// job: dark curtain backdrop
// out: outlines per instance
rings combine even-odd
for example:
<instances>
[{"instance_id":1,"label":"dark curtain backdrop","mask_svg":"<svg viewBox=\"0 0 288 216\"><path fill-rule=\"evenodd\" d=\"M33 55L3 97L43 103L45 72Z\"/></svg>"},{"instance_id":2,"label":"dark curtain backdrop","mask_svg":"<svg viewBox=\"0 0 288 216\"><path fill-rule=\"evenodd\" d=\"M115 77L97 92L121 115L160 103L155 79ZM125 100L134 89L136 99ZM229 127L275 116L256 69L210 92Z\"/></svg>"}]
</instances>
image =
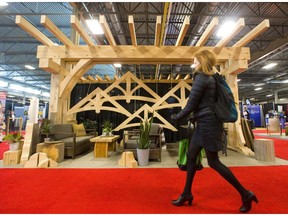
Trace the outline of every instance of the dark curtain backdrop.
<instances>
[{"instance_id":1,"label":"dark curtain backdrop","mask_svg":"<svg viewBox=\"0 0 288 216\"><path fill-rule=\"evenodd\" d=\"M109 120L113 123L114 127L119 125L128 118L123 114L114 112L106 111L102 111L98 114L93 111L88 111L84 112L77 113L77 122L79 123L83 119L97 120L98 126L98 134L102 134L102 125L105 120ZM108 84L77 84L71 93L71 108L98 87L104 90L110 85ZM179 132L174 132L165 128L164 130L166 142L174 142L178 140L179 135L183 130L180 125L186 125L187 121L185 119L173 126L178 127ZM133 113L146 103L151 106L153 105L153 102L148 102L131 100L129 104L124 101L117 101L120 105L124 107L131 113ZM150 83L145 84L160 96L164 96L175 84L167 84ZM158 113L164 118L169 121L172 114L179 112L182 108L176 107L177 108L159 110ZM149 97L150 95L142 88L135 93L138 95L145 96ZM117 89L112 89L114 90L110 92L110 96L122 95L121 91ZM167 102L172 103L176 102L174 98L168 98ZM124 131L114 132L122 137ZM113 106L108 102L103 105L109 106ZM126 84L120 85L124 89L126 89ZM139 122L139 119L135 119L131 122ZM157 123L159 119L154 119L154 122ZM133 83L131 88L138 84ZM128 128L127 130L132 128Z\"/></svg>"}]
</instances>

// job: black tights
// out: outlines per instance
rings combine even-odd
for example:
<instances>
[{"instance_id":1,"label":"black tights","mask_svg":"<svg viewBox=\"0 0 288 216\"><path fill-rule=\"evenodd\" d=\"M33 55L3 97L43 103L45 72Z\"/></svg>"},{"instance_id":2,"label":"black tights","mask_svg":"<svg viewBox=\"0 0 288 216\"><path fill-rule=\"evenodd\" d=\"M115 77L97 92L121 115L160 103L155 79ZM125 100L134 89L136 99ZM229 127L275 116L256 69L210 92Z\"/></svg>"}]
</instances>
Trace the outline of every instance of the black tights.
<instances>
[{"instance_id":1,"label":"black tights","mask_svg":"<svg viewBox=\"0 0 288 216\"><path fill-rule=\"evenodd\" d=\"M209 166L215 170L225 179L239 192L242 197L246 197L244 196L247 195L248 191L244 188L234 175L229 168L224 165L219 159L218 154L218 152L213 152L205 149L205 151ZM196 171L196 161L198 153L201 151L202 147L194 144L190 143L188 152L187 153L187 170L186 183L184 189L183 194L191 194L192 188L192 184Z\"/></svg>"}]
</instances>

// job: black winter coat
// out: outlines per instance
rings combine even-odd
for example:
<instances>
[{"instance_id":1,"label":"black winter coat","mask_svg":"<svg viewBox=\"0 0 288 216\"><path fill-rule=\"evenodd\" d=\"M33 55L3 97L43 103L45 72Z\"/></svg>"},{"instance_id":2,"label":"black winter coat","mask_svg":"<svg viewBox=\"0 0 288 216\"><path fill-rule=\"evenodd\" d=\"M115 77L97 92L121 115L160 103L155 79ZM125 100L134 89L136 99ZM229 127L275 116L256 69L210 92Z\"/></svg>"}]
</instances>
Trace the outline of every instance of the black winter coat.
<instances>
[{"instance_id":1,"label":"black winter coat","mask_svg":"<svg viewBox=\"0 0 288 216\"><path fill-rule=\"evenodd\" d=\"M178 120L188 116L192 111L194 115L195 120L196 119L210 112L211 112L209 105L213 104L216 100L217 93L216 90L216 82L214 78L210 75L207 75L202 72L195 72L192 86L186 106L176 115L176 119L174 120Z\"/></svg>"}]
</instances>

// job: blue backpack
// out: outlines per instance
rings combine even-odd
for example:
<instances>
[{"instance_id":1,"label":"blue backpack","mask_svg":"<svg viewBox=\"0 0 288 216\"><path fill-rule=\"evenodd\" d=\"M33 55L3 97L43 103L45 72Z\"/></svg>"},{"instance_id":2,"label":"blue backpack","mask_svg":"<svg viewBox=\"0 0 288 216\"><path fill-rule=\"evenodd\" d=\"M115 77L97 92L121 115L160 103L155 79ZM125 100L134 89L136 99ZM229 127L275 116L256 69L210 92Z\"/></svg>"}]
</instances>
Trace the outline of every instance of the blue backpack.
<instances>
[{"instance_id":1,"label":"blue backpack","mask_svg":"<svg viewBox=\"0 0 288 216\"><path fill-rule=\"evenodd\" d=\"M212 111L215 112L218 119L222 121L223 122L236 122L238 117L238 112L235 103L234 97L232 92L226 81L223 76L221 76L218 72L211 76L213 76L216 82L217 94L217 100L214 104L209 106Z\"/></svg>"}]
</instances>

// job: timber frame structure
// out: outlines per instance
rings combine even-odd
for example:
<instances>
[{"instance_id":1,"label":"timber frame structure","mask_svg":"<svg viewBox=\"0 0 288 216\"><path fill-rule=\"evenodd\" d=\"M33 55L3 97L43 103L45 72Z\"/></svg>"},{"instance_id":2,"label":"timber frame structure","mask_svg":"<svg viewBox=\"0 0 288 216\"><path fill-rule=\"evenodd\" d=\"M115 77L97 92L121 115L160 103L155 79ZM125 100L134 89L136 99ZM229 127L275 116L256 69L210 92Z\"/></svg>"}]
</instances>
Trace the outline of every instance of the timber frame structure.
<instances>
[{"instance_id":1,"label":"timber frame structure","mask_svg":"<svg viewBox=\"0 0 288 216\"><path fill-rule=\"evenodd\" d=\"M98 114L102 110L118 111L127 116L126 120L114 130L120 130L134 125L129 125L129 121L134 118L148 118L148 112L154 112L165 128L172 130L176 130L169 122L157 114L157 110L167 108L174 106L184 107L187 101L188 95L184 92L192 87L188 84L192 82L189 76L182 79L178 78L172 81L178 84L161 99L155 92L145 86L145 82L153 82L139 79L130 72L125 73L121 78L115 76L113 80L108 77L103 78L99 77L83 77L87 71L97 64L111 64L115 63L128 64L191 64L194 54L201 50L208 49L214 52L217 56L220 73L225 76L227 81L233 92L235 100L238 104L239 99L238 94L237 75L248 68L248 60L250 60L250 49L244 46L260 34L269 29L269 20L264 20L235 44L231 47L225 47L233 37L237 35L245 25L244 19L240 18L237 22L234 31L222 39L213 47L204 47L205 43L215 30L219 22L217 17L213 18L209 25L195 46L181 46L183 39L190 24L189 17L185 18L175 46L160 46L160 36L161 16L157 16L155 34L155 44L152 46L137 46L133 16L130 15L128 20L130 33L132 40L132 45L117 45L107 23L104 15L100 15L99 20L109 44L110 45L96 45L75 15L72 15L70 20L71 26L75 34L72 41L66 37L56 25L45 15L41 15L41 24L64 44L60 46L57 46L39 30L19 14L16 18L16 23L29 34L43 44L38 46L37 55L39 59L39 68L51 73L51 79L49 117L53 123L61 123L72 122L76 120L76 113L87 110L95 110ZM228 137L229 147L246 155L255 154L245 146L245 141L241 127L240 111L237 123L228 123ZM70 94L74 87L78 83L110 83L111 85L105 90L96 89L72 108L69 107L70 101ZM124 100L128 103L132 100L140 100L154 102L154 106L145 105L134 113L130 113L117 103L117 100ZM134 96L135 90L143 87L151 96L151 98L146 98L138 96ZM117 88L124 93L116 98L109 97L109 93L113 88ZM167 104L166 99L171 96L176 98L179 103L173 104ZM160 83L170 81L171 77L164 80L159 76L155 76L154 81ZM87 45L79 45L79 36L83 39ZM114 107L106 107L102 104L109 101ZM126 89L121 88L118 84L126 82ZM131 82L135 82L139 85L133 89L131 87ZM174 94L179 89L181 97L179 97Z\"/></svg>"}]
</instances>

